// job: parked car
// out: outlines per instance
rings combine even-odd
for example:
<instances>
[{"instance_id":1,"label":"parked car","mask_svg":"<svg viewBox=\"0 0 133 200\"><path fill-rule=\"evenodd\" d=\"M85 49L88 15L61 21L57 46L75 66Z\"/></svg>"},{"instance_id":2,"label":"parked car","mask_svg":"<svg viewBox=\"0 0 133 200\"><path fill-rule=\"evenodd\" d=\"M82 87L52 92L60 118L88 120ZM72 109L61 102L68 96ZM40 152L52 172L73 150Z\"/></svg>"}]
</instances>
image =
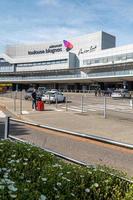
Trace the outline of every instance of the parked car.
<instances>
[{"instance_id":1,"label":"parked car","mask_svg":"<svg viewBox=\"0 0 133 200\"><path fill-rule=\"evenodd\" d=\"M27 100L32 100L32 95L34 88L29 88L26 93L24 97L26 101ZM43 94L41 90L41 92L37 90L36 93L36 98L37 100L42 97L42 96L44 93Z\"/></svg>"},{"instance_id":2,"label":"parked car","mask_svg":"<svg viewBox=\"0 0 133 200\"><path fill-rule=\"evenodd\" d=\"M45 94L47 90L46 87L38 87L37 94L38 92L38 96L40 94L41 95Z\"/></svg>"},{"instance_id":3,"label":"parked car","mask_svg":"<svg viewBox=\"0 0 133 200\"><path fill-rule=\"evenodd\" d=\"M26 93L24 97L25 100L31 100L32 98L32 93L34 89L35 88L29 88Z\"/></svg>"},{"instance_id":4,"label":"parked car","mask_svg":"<svg viewBox=\"0 0 133 200\"><path fill-rule=\"evenodd\" d=\"M58 90L56 89L52 89L49 91L58 92Z\"/></svg>"},{"instance_id":5,"label":"parked car","mask_svg":"<svg viewBox=\"0 0 133 200\"><path fill-rule=\"evenodd\" d=\"M130 92L126 89L118 89L114 91L111 96L113 98L131 98L131 96Z\"/></svg>"},{"instance_id":6,"label":"parked car","mask_svg":"<svg viewBox=\"0 0 133 200\"><path fill-rule=\"evenodd\" d=\"M42 97L42 101L47 102L51 101L49 102L51 103L55 103L56 101L59 102L64 102L65 100L65 95L64 97L63 93L55 91L47 91Z\"/></svg>"},{"instance_id":7,"label":"parked car","mask_svg":"<svg viewBox=\"0 0 133 200\"><path fill-rule=\"evenodd\" d=\"M114 89L112 88L107 88L107 90L102 91L103 95L106 96L111 96L114 91Z\"/></svg>"}]
</instances>

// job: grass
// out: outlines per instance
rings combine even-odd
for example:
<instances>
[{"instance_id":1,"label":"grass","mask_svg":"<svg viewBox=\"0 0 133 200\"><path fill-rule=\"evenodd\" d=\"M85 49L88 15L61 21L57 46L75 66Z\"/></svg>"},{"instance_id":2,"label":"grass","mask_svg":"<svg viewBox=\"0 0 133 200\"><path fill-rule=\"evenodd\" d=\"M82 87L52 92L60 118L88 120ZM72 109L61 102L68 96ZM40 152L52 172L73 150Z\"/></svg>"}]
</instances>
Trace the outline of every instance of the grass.
<instances>
[{"instance_id":1,"label":"grass","mask_svg":"<svg viewBox=\"0 0 133 200\"><path fill-rule=\"evenodd\" d=\"M53 155L44 151L40 148L34 147L28 144L18 143L7 140L5 141L0 141L0 200L8 200L12 199L21 200L57 200L55 199L64 200L128 200L133 200L133 185L128 183L126 180L122 180L115 176L111 176L108 172L112 172L111 169L103 169L107 171L102 173L101 169L96 169L88 167L84 167L78 166L74 164L69 164L65 163L60 159ZM121 172L112 171L117 174L121 176Z\"/></svg>"}]
</instances>

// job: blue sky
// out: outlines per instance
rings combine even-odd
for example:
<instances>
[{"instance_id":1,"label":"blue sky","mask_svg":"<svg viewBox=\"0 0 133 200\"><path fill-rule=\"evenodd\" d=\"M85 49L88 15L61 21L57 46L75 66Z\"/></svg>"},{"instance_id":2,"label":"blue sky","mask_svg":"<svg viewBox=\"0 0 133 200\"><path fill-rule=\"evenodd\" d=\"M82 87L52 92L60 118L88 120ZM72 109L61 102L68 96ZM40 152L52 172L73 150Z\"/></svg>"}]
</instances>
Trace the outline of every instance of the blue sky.
<instances>
[{"instance_id":1,"label":"blue sky","mask_svg":"<svg viewBox=\"0 0 133 200\"><path fill-rule=\"evenodd\" d=\"M0 43L0 52L2 52L4 48L7 44L45 42L69 38L77 36L102 30L111 33L117 37L117 46L133 43L133 0L0 0L0 34L1 38Z\"/></svg>"}]
</instances>

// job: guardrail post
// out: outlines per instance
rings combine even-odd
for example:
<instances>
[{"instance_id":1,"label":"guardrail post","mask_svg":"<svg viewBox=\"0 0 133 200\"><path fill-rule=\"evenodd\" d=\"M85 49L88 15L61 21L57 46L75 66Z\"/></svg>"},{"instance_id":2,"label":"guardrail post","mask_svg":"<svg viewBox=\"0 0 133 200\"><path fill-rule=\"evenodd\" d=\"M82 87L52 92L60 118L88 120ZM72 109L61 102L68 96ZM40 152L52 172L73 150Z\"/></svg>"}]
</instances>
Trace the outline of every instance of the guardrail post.
<instances>
[{"instance_id":1,"label":"guardrail post","mask_svg":"<svg viewBox=\"0 0 133 200\"><path fill-rule=\"evenodd\" d=\"M82 94L81 96L81 111L83 114L83 98L84 98Z\"/></svg>"},{"instance_id":2,"label":"guardrail post","mask_svg":"<svg viewBox=\"0 0 133 200\"><path fill-rule=\"evenodd\" d=\"M104 96L104 117L106 120L106 96Z\"/></svg>"},{"instance_id":3,"label":"guardrail post","mask_svg":"<svg viewBox=\"0 0 133 200\"><path fill-rule=\"evenodd\" d=\"M7 115L5 118L5 128L4 135L4 139L7 139L9 134L9 117Z\"/></svg>"}]
</instances>

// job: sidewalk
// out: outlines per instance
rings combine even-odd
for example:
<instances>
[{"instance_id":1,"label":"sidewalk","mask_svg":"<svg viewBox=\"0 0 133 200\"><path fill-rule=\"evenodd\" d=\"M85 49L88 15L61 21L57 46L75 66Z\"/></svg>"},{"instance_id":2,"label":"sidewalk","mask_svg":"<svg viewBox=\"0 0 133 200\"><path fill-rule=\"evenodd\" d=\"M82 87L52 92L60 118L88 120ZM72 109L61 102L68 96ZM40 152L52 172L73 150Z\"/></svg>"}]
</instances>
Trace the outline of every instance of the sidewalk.
<instances>
[{"instance_id":1,"label":"sidewalk","mask_svg":"<svg viewBox=\"0 0 133 200\"><path fill-rule=\"evenodd\" d=\"M45 111L32 111L31 107L31 103L32 102L28 101L23 102L23 104L24 110L22 115L20 115L20 112L18 108L19 108L20 102L21 101L17 100L16 112L13 111L13 99L12 99L1 97L0 100L0 106L5 105L8 110L13 113L20 117L22 119L28 121L53 127L67 130L77 132L88 134L95 135L114 140L125 143L133 144L133 125L132 121L123 120L116 117L114 118L108 117L110 118L105 119L101 116L96 113L89 112L88 114L84 113L83 114L79 113L75 113L70 111L56 110L55 105L51 105L45 104Z\"/></svg>"}]
</instances>

